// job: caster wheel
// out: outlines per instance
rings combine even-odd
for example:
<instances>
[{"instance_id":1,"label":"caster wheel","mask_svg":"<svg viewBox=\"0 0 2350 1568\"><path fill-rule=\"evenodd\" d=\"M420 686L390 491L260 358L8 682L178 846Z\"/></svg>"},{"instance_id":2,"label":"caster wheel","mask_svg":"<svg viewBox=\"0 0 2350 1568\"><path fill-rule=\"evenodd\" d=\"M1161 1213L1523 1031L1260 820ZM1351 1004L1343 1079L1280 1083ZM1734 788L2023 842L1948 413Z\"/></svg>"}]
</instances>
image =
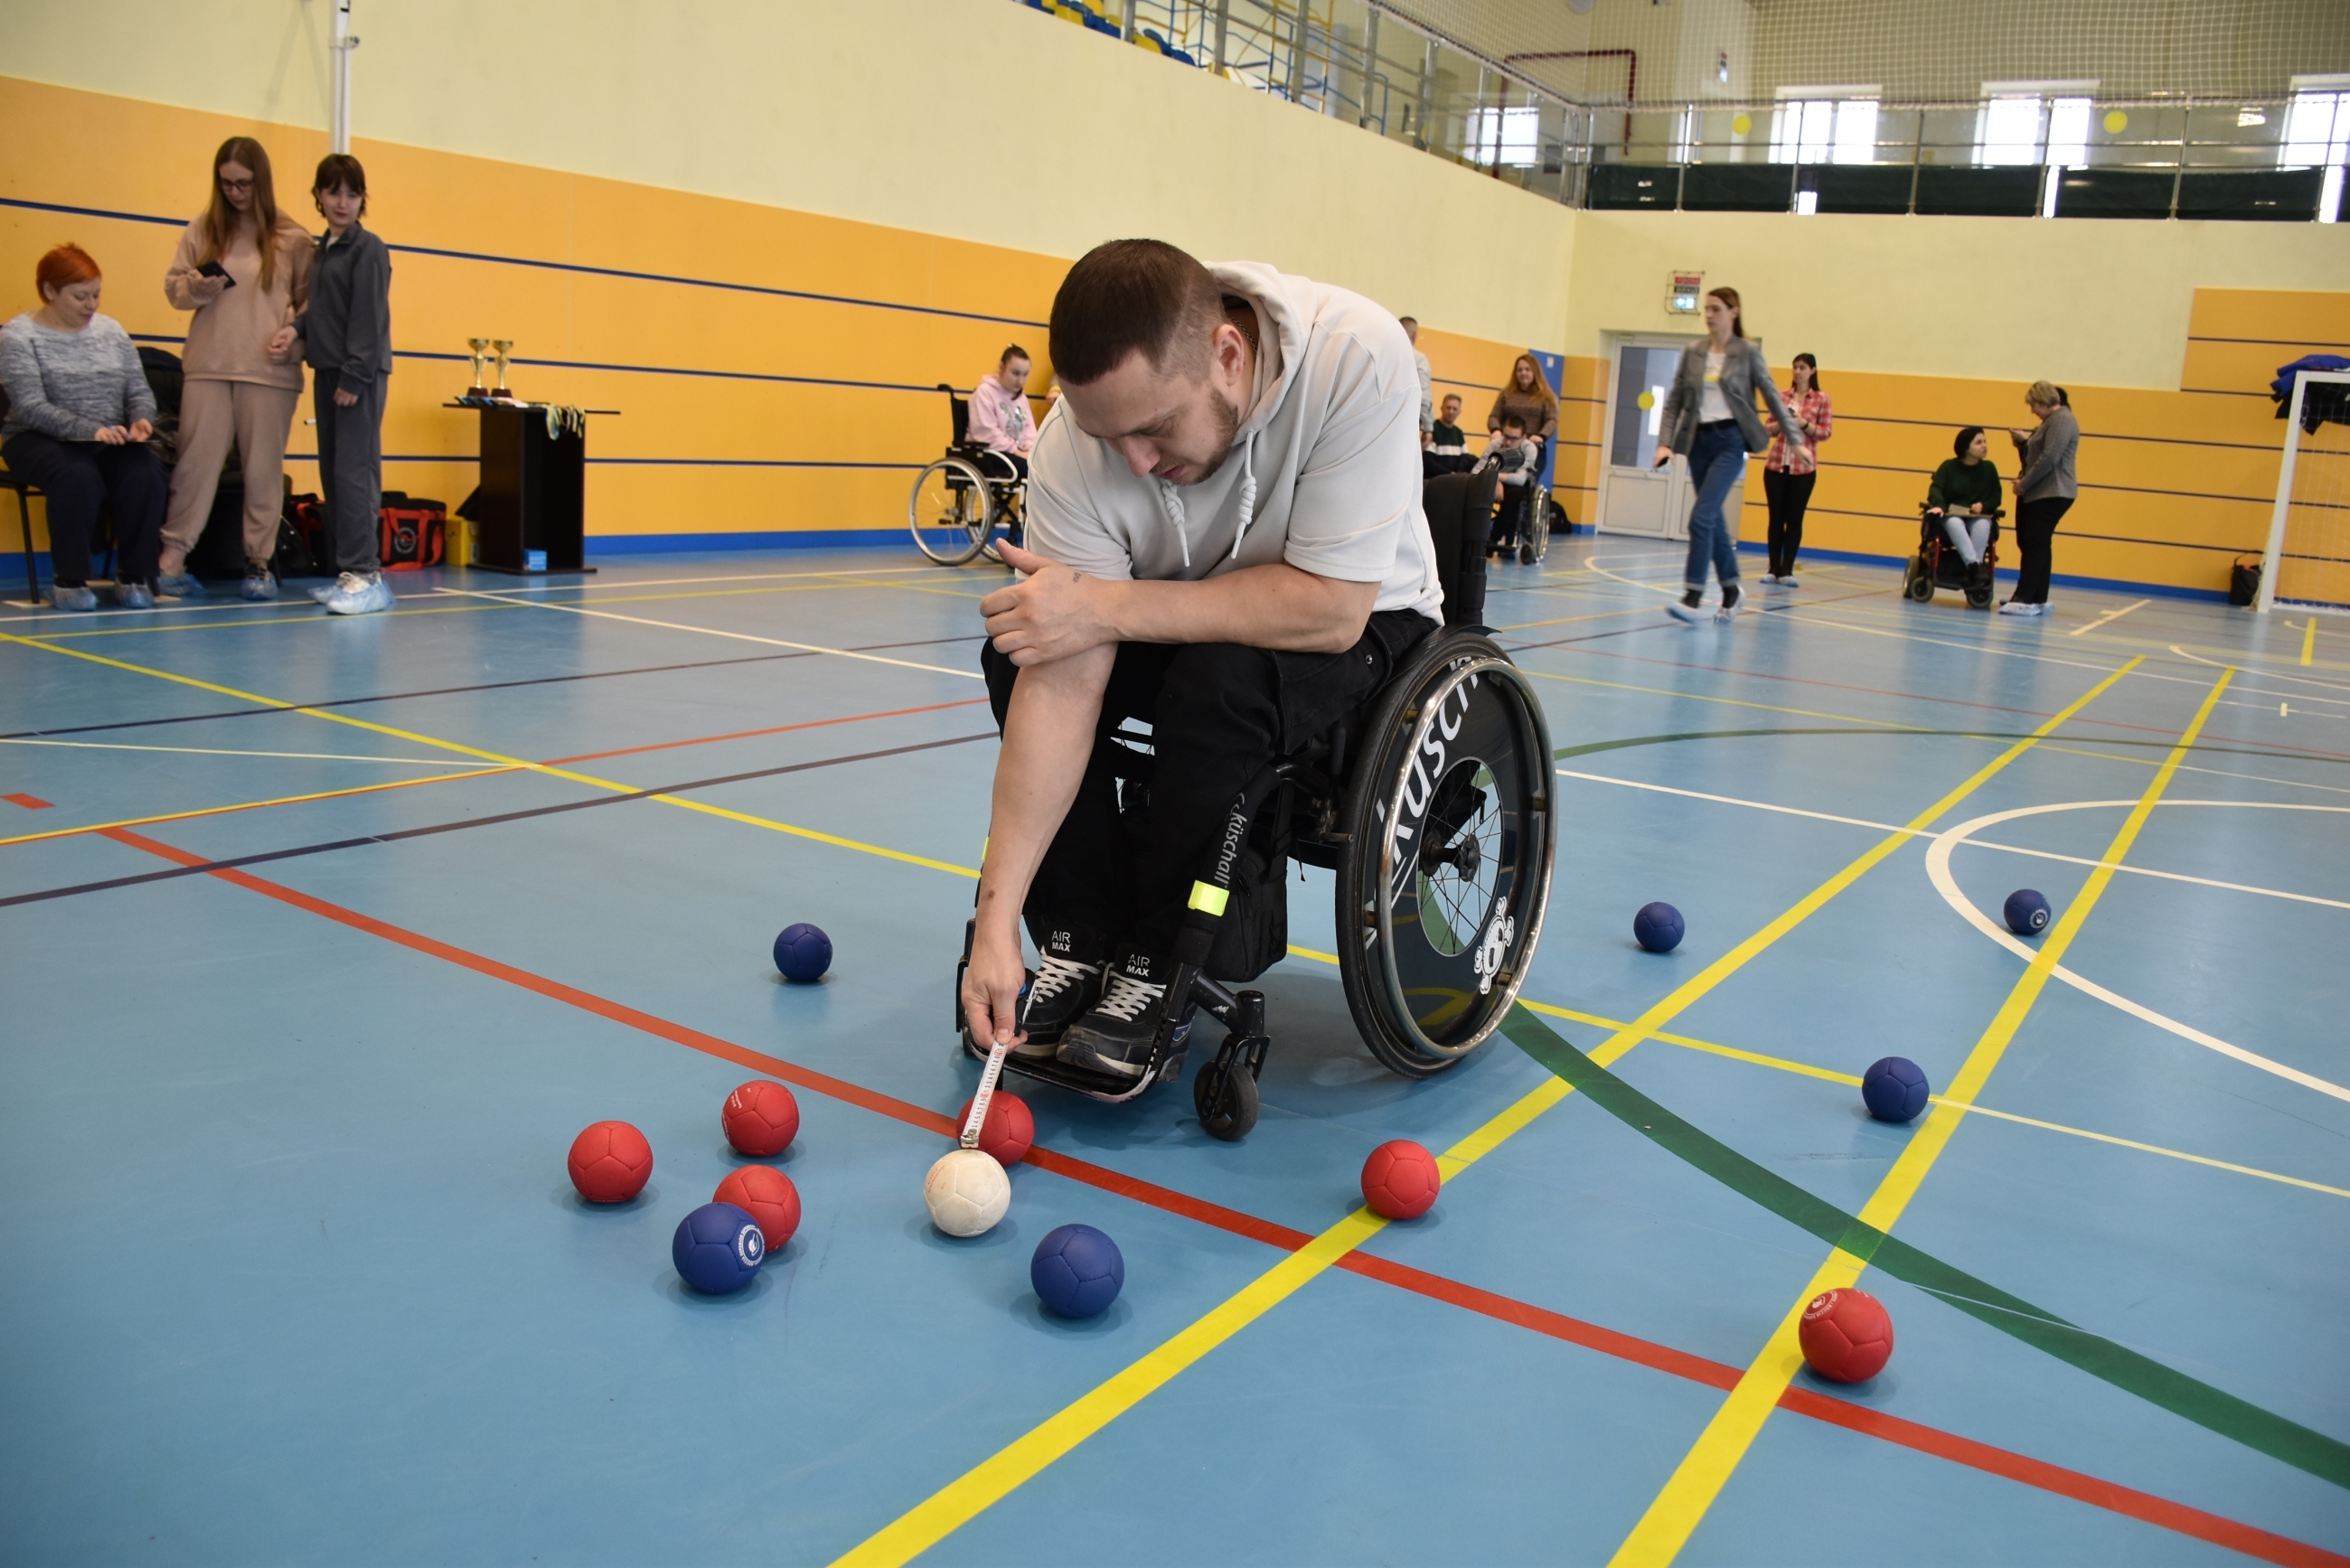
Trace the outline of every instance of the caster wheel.
<instances>
[{"instance_id":1,"label":"caster wheel","mask_svg":"<svg viewBox=\"0 0 2350 1568\"><path fill-rule=\"evenodd\" d=\"M1260 1099L1256 1080L1243 1064L1220 1058L1203 1066L1194 1078L1194 1104L1203 1127L1211 1136L1222 1141L1237 1141L1246 1137L1258 1120Z\"/></svg>"},{"instance_id":2,"label":"caster wheel","mask_svg":"<svg viewBox=\"0 0 2350 1568\"><path fill-rule=\"evenodd\" d=\"M1981 611L1991 608L1992 594L1990 589L1969 589L1966 597L1970 608Z\"/></svg>"},{"instance_id":3,"label":"caster wheel","mask_svg":"<svg viewBox=\"0 0 2350 1568\"><path fill-rule=\"evenodd\" d=\"M1930 602L1933 597L1935 585L1931 575L1914 569L1907 587L1908 597L1914 601L1921 604Z\"/></svg>"}]
</instances>

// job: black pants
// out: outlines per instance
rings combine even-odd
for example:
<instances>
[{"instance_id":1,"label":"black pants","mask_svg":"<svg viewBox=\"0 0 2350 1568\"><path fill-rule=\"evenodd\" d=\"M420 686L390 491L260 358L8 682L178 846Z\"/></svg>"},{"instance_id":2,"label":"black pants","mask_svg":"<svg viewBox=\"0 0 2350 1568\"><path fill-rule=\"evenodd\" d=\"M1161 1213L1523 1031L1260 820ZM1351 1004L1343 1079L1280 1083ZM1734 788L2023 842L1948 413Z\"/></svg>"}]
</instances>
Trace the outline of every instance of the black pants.
<instances>
[{"instance_id":1,"label":"black pants","mask_svg":"<svg viewBox=\"0 0 2350 1568\"><path fill-rule=\"evenodd\" d=\"M2015 530L2020 557L2018 584L2012 597L2016 601L2028 604L2045 604L2052 568L2052 538L2059 522L2074 503L2072 497L2049 497L2021 503L2017 510Z\"/></svg>"},{"instance_id":2,"label":"black pants","mask_svg":"<svg viewBox=\"0 0 2350 1568\"><path fill-rule=\"evenodd\" d=\"M389 376L379 376L350 407L337 406L333 397L340 378L330 371L314 374L320 484L338 558L334 565L341 572L371 573L380 570L380 519L382 467L380 436Z\"/></svg>"},{"instance_id":3,"label":"black pants","mask_svg":"<svg viewBox=\"0 0 2350 1568\"><path fill-rule=\"evenodd\" d=\"M1517 485L1501 484L1496 486L1497 508L1488 548L1505 552L1518 547L1524 521L1528 499L1532 486L1530 483Z\"/></svg>"},{"instance_id":4,"label":"black pants","mask_svg":"<svg viewBox=\"0 0 2350 1568\"><path fill-rule=\"evenodd\" d=\"M0 452L11 472L36 484L46 494L53 580L58 587L83 587L89 579L91 542L101 507L111 513L116 544L116 580L151 584L158 572L161 532L168 493L168 480L161 461L143 442L111 445L96 441L59 441L39 431L23 431L9 438Z\"/></svg>"},{"instance_id":5,"label":"black pants","mask_svg":"<svg viewBox=\"0 0 2350 1568\"><path fill-rule=\"evenodd\" d=\"M1105 695L1094 747L1080 787L1037 872L1023 910L1039 946L1055 929L1076 931L1081 951L1106 959L1126 941L1155 958L1171 955L1190 891L1236 796L1261 767L1304 744L1377 693L1406 653L1435 627L1412 610L1374 613L1362 639L1344 654L1295 653L1231 645L1121 644ZM1122 815L1118 764L1132 754L1109 737L1130 719L1149 727L1144 739L1156 755L1147 793L1128 785ZM1019 670L989 642L981 657L999 728L1006 716Z\"/></svg>"},{"instance_id":6,"label":"black pants","mask_svg":"<svg viewBox=\"0 0 2350 1568\"><path fill-rule=\"evenodd\" d=\"M1768 510L1768 570L1771 576L1793 576L1801 543L1804 517L1817 478L1816 472L1793 473L1766 467L1762 475Z\"/></svg>"}]
</instances>

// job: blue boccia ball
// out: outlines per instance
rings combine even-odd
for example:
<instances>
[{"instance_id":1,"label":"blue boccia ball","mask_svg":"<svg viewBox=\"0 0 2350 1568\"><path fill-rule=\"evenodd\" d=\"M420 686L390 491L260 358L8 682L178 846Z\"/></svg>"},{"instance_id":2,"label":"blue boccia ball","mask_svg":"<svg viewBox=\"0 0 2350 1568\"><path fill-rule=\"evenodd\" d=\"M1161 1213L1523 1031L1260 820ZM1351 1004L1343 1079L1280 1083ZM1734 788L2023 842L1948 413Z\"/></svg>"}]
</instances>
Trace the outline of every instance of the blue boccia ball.
<instances>
[{"instance_id":1,"label":"blue boccia ball","mask_svg":"<svg viewBox=\"0 0 2350 1568\"><path fill-rule=\"evenodd\" d=\"M2035 935L2045 929L2052 918L2051 908L2043 896L2036 890L2027 888L2015 891L2007 898L2003 909L2004 919L2011 930L2020 935Z\"/></svg>"},{"instance_id":2,"label":"blue boccia ball","mask_svg":"<svg viewBox=\"0 0 2350 1568\"><path fill-rule=\"evenodd\" d=\"M1046 1309L1060 1316L1079 1319L1094 1317L1112 1305L1122 1288L1124 1274L1122 1256L1113 1241L1099 1230L1082 1224L1066 1224L1049 1232L1039 1244L1031 1262L1032 1286Z\"/></svg>"},{"instance_id":3,"label":"blue boccia ball","mask_svg":"<svg viewBox=\"0 0 2350 1568\"><path fill-rule=\"evenodd\" d=\"M821 978L828 969L834 953L829 937L816 925L803 922L788 925L776 938L773 954L776 968L786 979L797 982L812 982Z\"/></svg>"},{"instance_id":4,"label":"blue boccia ball","mask_svg":"<svg viewBox=\"0 0 2350 1568\"><path fill-rule=\"evenodd\" d=\"M1662 953L1673 950L1682 940L1685 929L1683 919L1677 908L1663 902L1653 902L1643 907L1636 915L1633 925L1636 939L1641 947L1651 952Z\"/></svg>"},{"instance_id":5,"label":"blue boccia ball","mask_svg":"<svg viewBox=\"0 0 2350 1568\"><path fill-rule=\"evenodd\" d=\"M1886 1122L1908 1123L1927 1106L1931 1089L1925 1073L1916 1064L1898 1056L1889 1056L1874 1063L1864 1075L1862 1086L1865 1102L1871 1116Z\"/></svg>"},{"instance_id":6,"label":"blue boccia ball","mask_svg":"<svg viewBox=\"0 0 2350 1568\"><path fill-rule=\"evenodd\" d=\"M693 1210L681 1221L672 1237L672 1261L679 1274L695 1290L719 1295L742 1290L754 1282L765 1257L766 1244L762 1230L748 1211L729 1202L711 1202Z\"/></svg>"}]
</instances>

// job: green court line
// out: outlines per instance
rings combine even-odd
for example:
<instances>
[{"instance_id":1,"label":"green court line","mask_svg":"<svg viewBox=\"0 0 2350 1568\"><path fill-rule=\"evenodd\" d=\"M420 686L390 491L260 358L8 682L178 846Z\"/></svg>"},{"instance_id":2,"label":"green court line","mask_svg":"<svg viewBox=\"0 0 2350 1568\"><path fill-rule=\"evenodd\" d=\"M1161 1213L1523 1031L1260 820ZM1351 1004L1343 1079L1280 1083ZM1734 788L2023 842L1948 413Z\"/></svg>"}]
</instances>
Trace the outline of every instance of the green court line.
<instances>
[{"instance_id":1,"label":"green court line","mask_svg":"<svg viewBox=\"0 0 2350 1568\"><path fill-rule=\"evenodd\" d=\"M2047 1312L1877 1230L1724 1145L1594 1062L1523 1006L1513 1005L1502 1031L1528 1055L1628 1127L1771 1212L1997 1329L2115 1386L2214 1432L2345 1489L2350 1489L2350 1445L2272 1413Z\"/></svg>"}]
</instances>

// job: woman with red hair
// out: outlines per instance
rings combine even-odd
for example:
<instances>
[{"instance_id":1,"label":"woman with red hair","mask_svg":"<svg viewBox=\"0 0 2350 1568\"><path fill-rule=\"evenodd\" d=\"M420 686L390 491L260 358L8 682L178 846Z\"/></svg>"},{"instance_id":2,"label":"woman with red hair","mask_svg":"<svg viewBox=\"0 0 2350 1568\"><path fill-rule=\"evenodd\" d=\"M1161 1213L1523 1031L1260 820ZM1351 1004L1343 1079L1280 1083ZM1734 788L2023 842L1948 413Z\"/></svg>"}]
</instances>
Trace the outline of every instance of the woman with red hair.
<instances>
[{"instance_id":1,"label":"woman with red hair","mask_svg":"<svg viewBox=\"0 0 2350 1568\"><path fill-rule=\"evenodd\" d=\"M173 468L160 560L160 592L187 598L203 595L184 564L209 519L224 460L234 441L244 476L244 598L265 601L277 597L271 564L279 528L284 454L303 384L302 366L289 355L271 356L271 339L306 304L313 248L307 232L277 207L270 160L258 140L239 135L224 142L215 154L210 205L185 229L163 283L173 308L193 311L183 352L183 385L179 418L179 460Z\"/></svg>"},{"instance_id":2,"label":"woman with red hair","mask_svg":"<svg viewBox=\"0 0 2350 1568\"><path fill-rule=\"evenodd\" d=\"M46 493L53 580L51 601L60 608L90 611L98 603L88 583L90 540L101 507L111 511L117 550L115 597L125 607L151 609L166 489L162 464L145 442L152 436L156 405L130 338L118 322L98 312L102 279L97 263L82 249L68 244L46 253L36 267L41 306L0 326L0 387L5 387L9 409L0 425L0 454L12 472L36 484Z\"/></svg>"}]
</instances>

